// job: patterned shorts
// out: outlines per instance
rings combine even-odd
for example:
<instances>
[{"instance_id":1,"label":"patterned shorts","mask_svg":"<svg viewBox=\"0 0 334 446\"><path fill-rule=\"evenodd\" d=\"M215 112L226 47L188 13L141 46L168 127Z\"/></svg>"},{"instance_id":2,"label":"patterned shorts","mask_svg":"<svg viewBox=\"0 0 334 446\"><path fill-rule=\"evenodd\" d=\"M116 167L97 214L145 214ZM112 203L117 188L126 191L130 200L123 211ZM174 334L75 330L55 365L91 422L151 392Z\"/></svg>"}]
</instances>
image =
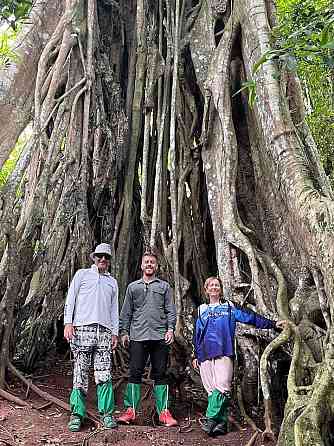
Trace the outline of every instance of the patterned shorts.
<instances>
[{"instance_id":1,"label":"patterned shorts","mask_svg":"<svg viewBox=\"0 0 334 446\"><path fill-rule=\"evenodd\" d=\"M71 350L73 354L74 361L73 380L73 388L78 388L87 393L88 387L89 370L92 364L94 369L95 384L100 384L111 380L112 356L112 332L107 328L97 324L75 327L75 334L70 343Z\"/></svg>"}]
</instances>

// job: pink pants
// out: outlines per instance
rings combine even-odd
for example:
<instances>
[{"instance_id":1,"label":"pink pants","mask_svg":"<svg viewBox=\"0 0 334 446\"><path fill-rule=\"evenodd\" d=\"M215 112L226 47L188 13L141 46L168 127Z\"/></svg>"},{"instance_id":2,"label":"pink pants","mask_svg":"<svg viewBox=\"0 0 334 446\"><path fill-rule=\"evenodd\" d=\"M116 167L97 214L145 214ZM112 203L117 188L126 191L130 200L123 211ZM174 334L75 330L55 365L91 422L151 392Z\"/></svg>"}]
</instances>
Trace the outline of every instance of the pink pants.
<instances>
[{"instance_id":1,"label":"pink pants","mask_svg":"<svg viewBox=\"0 0 334 446\"><path fill-rule=\"evenodd\" d=\"M233 362L231 358L226 356L204 361L199 365L200 369L200 374L203 385L205 389L209 395L216 389L223 393L223 392L231 390L231 385L233 374Z\"/></svg>"}]
</instances>

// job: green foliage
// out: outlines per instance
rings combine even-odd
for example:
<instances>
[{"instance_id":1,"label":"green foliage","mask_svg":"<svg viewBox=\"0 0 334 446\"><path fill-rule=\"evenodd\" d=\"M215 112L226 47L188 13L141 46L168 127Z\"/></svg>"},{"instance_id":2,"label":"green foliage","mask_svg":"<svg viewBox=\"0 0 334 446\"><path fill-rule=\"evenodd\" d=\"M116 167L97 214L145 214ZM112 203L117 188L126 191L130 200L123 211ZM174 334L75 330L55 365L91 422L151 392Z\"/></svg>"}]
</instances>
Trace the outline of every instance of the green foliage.
<instances>
[{"instance_id":1,"label":"green foliage","mask_svg":"<svg viewBox=\"0 0 334 446\"><path fill-rule=\"evenodd\" d=\"M305 95L308 99L307 104L307 121L319 149L322 161L327 173L333 177L334 165L334 89L333 81L334 77L334 6L332 0L278 0L278 9L279 25L274 31L274 48L270 53L270 57L277 57L287 68L297 72L304 88ZM287 60L294 60L294 64L288 65Z\"/></svg>"},{"instance_id":2,"label":"green foliage","mask_svg":"<svg viewBox=\"0 0 334 446\"><path fill-rule=\"evenodd\" d=\"M0 171L0 188L5 184L8 178L15 167L15 166L20 154L20 150L22 150L22 148L17 145L4 165Z\"/></svg>"},{"instance_id":3,"label":"green foliage","mask_svg":"<svg viewBox=\"0 0 334 446\"><path fill-rule=\"evenodd\" d=\"M18 62L18 57L15 51L15 47L14 43L16 38L17 32L9 28L8 29L0 33L0 68L7 68L11 62Z\"/></svg>"},{"instance_id":4,"label":"green foliage","mask_svg":"<svg viewBox=\"0 0 334 446\"><path fill-rule=\"evenodd\" d=\"M17 62L18 58L15 52L15 41L21 24L27 17L33 3L29 0L20 1L14 0L2 0L0 4L0 69L8 67L11 62Z\"/></svg>"},{"instance_id":5,"label":"green foliage","mask_svg":"<svg viewBox=\"0 0 334 446\"><path fill-rule=\"evenodd\" d=\"M329 70L316 66L300 62L298 66L299 76L305 85L309 98L309 104L307 108L308 113L306 119L318 147L323 165L326 171L333 179L334 165L334 112L331 94L330 77Z\"/></svg>"},{"instance_id":6,"label":"green foliage","mask_svg":"<svg viewBox=\"0 0 334 446\"><path fill-rule=\"evenodd\" d=\"M24 147L31 135L31 129L27 127L27 130L21 134L16 144L9 157L0 170L0 188L6 183L10 175L14 169L19 158L22 152Z\"/></svg>"},{"instance_id":7,"label":"green foliage","mask_svg":"<svg viewBox=\"0 0 334 446\"><path fill-rule=\"evenodd\" d=\"M248 103L251 109L252 107L253 109L256 99L257 99L256 90L256 82L253 80L249 80L251 81L244 82L242 83L242 87L237 91L233 94L233 98L235 96L244 90L247 90L248 94Z\"/></svg>"},{"instance_id":8,"label":"green foliage","mask_svg":"<svg viewBox=\"0 0 334 446\"><path fill-rule=\"evenodd\" d=\"M277 0L278 12L278 24L273 31L272 48L261 57L253 67L253 73L257 72L266 61L273 59L277 60L280 65L281 70L285 69L296 72L301 80L306 99L307 120L321 155L326 172L334 178L334 60L334 5L332 0Z\"/></svg>"},{"instance_id":9,"label":"green foliage","mask_svg":"<svg viewBox=\"0 0 334 446\"><path fill-rule=\"evenodd\" d=\"M279 24L273 29L273 48L264 53L253 67L253 72L258 71L262 64L271 59L278 59L289 71L296 71L300 61L318 66L320 65L325 69L334 69L334 7L329 0L319 0L316 2L313 0L278 0L278 14Z\"/></svg>"},{"instance_id":10,"label":"green foliage","mask_svg":"<svg viewBox=\"0 0 334 446\"><path fill-rule=\"evenodd\" d=\"M293 58L297 61L303 61L307 63L317 65L321 64L325 68L334 68L334 62L333 52L334 46L334 7L331 0L278 0L278 10L279 24L275 29L273 35L275 43L275 49L269 52L283 59L287 57ZM293 71L297 67L292 67Z\"/></svg>"},{"instance_id":11,"label":"green foliage","mask_svg":"<svg viewBox=\"0 0 334 446\"><path fill-rule=\"evenodd\" d=\"M0 23L5 22L9 24L15 32L17 25L17 23L27 17L28 13L32 6L33 2L28 0L19 1L15 0L2 0L0 7Z\"/></svg>"}]
</instances>

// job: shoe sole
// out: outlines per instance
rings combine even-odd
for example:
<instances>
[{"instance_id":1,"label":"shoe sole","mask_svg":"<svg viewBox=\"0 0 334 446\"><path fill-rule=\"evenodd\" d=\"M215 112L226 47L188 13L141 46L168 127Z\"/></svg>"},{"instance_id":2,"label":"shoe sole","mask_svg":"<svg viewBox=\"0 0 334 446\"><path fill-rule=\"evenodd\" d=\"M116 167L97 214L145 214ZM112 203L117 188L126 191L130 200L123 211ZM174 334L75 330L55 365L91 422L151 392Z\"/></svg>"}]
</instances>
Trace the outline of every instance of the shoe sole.
<instances>
[{"instance_id":1,"label":"shoe sole","mask_svg":"<svg viewBox=\"0 0 334 446\"><path fill-rule=\"evenodd\" d=\"M203 427L201 428L203 432L210 436L213 436L213 431L212 427L211 429L204 429Z\"/></svg>"},{"instance_id":2,"label":"shoe sole","mask_svg":"<svg viewBox=\"0 0 334 446\"><path fill-rule=\"evenodd\" d=\"M81 423L80 425L71 427L69 425L68 428L69 432L79 432L82 426Z\"/></svg>"},{"instance_id":3,"label":"shoe sole","mask_svg":"<svg viewBox=\"0 0 334 446\"><path fill-rule=\"evenodd\" d=\"M212 437L214 437L223 436L227 434L227 432L213 432L209 435Z\"/></svg>"},{"instance_id":4,"label":"shoe sole","mask_svg":"<svg viewBox=\"0 0 334 446\"><path fill-rule=\"evenodd\" d=\"M73 428L75 429L71 428L73 429L68 428L69 432L73 432L71 433L75 432L79 432L80 431L80 427L78 428Z\"/></svg>"}]
</instances>

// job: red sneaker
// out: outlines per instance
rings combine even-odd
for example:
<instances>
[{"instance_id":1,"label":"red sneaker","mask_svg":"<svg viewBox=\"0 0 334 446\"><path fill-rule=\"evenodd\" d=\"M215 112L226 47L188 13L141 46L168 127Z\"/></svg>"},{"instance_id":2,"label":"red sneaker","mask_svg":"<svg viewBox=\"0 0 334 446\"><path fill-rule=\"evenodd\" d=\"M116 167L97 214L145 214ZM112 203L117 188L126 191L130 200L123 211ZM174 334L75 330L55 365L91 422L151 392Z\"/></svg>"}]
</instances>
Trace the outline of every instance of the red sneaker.
<instances>
[{"instance_id":1,"label":"red sneaker","mask_svg":"<svg viewBox=\"0 0 334 446\"><path fill-rule=\"evenodd\" d=\"M134 408L128 407L126 411L118 418L119 423L130 424L130 422L134 421L136 417Z\"/></svg>"},{"instance_id":2,"label":"red sneaker","mask_svg":"<svg viewBox=\"0 0 334 446\"><path fill-rule=\"evenodd\" d=\"M161 411L159 418L160 423L168 427L170 427L178 425L178 422L172 416L169 410L168 409Z\"/></svg>"}]
</instances>

